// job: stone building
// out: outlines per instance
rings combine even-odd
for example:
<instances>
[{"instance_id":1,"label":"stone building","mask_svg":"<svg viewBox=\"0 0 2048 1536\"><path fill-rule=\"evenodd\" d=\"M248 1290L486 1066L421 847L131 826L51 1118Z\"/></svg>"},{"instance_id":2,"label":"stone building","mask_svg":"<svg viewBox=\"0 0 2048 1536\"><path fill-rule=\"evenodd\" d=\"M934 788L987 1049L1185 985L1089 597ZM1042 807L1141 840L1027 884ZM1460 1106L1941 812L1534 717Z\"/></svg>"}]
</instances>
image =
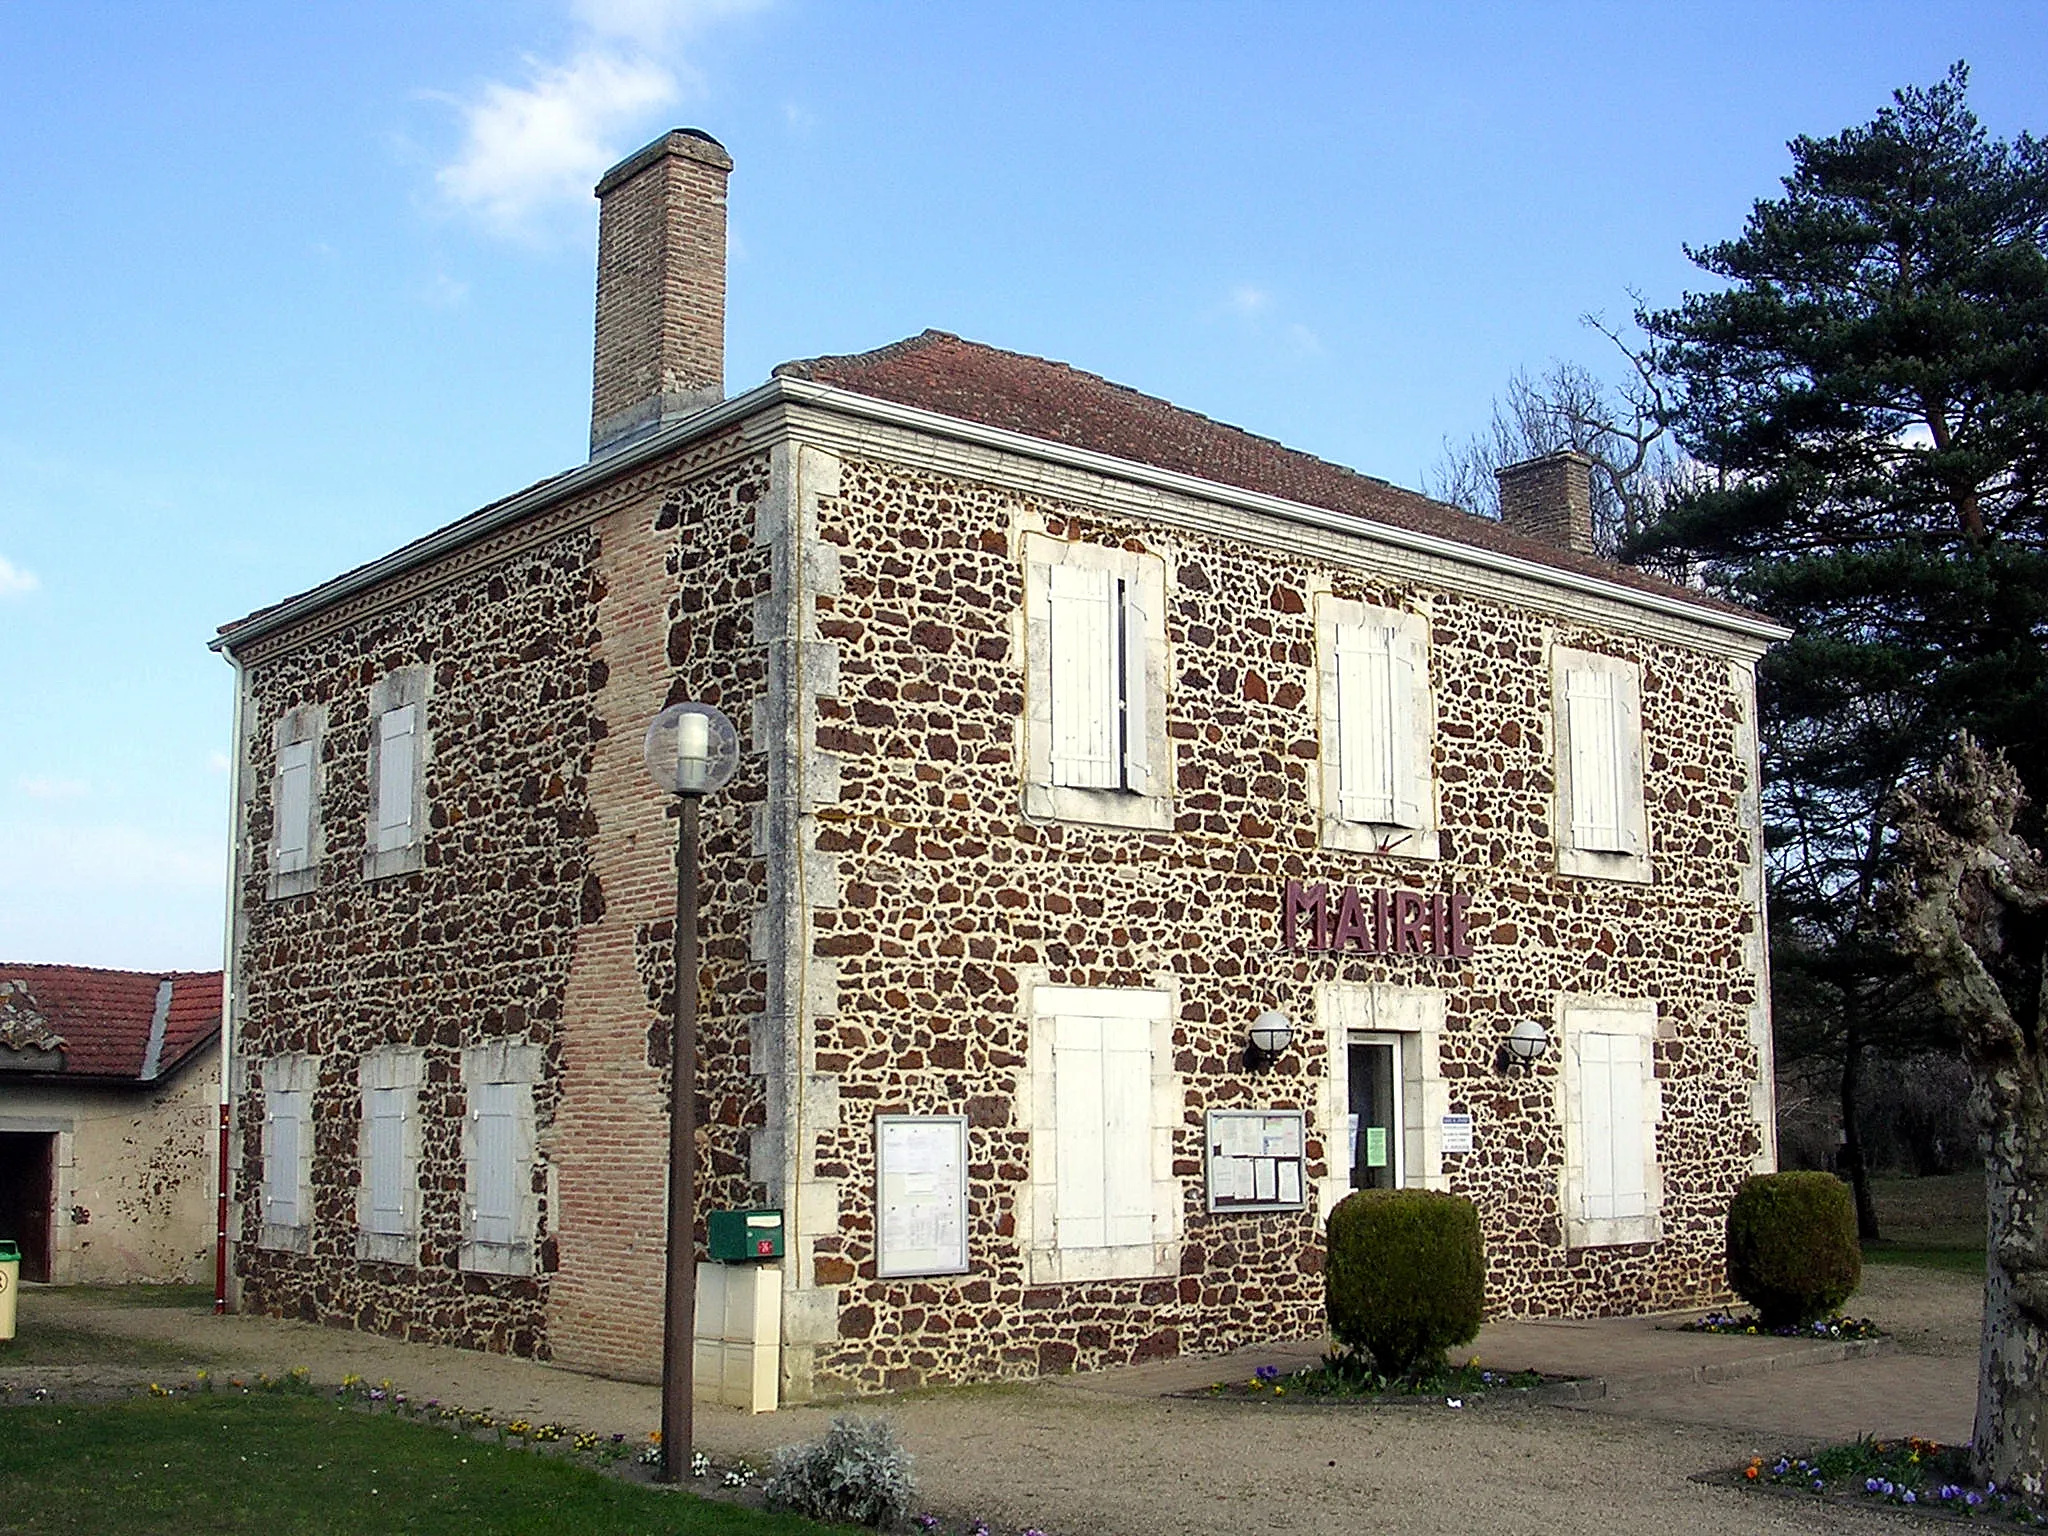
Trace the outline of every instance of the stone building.
<instances>
[{"instance_id":1,"label":"stone building","mask_svg":"<svg viewBox=\"0 0 2048 1536\"><path fill-rule=\"evenodd\" d=\"M141 973L62 965L0 963L0 1236L20 1245L24 1280L59 1283L199 1282L212 1277L215 1262L220 1070L221 973Z\"/></svg>"},{"instance_id":2,"label":"stone building","mask_svg":"<svg viewBox=\"0 0 2048 1536\"><path fill-rule=\"evenodd\" d=\"M659 1369L676 822L639 761L646 722L671 701L712 702L740 726L740 774L704 804L700 1207L783 1211L779 1336L783 1396L1093 1367L1320 1329L1320 1215L1353 1185L1405 1184L1469 1193L1483 1214L1496 1312L1575 1315L1666 1308L1724 1296L1720 1222L1738 1181L1774 1161L1752 668L1778 630L1750 614L1590 554L1586 461L1562 454L1507 472L1504 523L1492 523L1067 367L930 332L871 353L788 364L743 394L722 393L725 152L679 130L602 180L591 460L222 631L238 680L233 963L235 1277L239 1306L649 1377ZM1277 1013L1292 1029L1284 1050L1247 1049L1253 1022Z\"/></svg>"}]
</instances>

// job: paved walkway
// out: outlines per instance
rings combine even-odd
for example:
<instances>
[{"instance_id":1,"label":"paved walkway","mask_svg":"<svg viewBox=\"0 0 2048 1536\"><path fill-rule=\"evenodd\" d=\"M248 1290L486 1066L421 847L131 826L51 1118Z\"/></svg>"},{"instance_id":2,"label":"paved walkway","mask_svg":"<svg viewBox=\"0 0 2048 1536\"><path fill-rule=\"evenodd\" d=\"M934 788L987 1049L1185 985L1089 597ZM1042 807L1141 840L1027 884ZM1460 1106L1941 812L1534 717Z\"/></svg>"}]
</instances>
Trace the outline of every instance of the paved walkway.
<instances>
[{"instance_id":1,"label":"paved walkway","mask_svg":"<svg viewBox=\"0 0 2048 1536\"><path fill-rule=\"evenodd\" d=\"M917 1458L923 1496L938 1511L1078 1536L1240 1536L1245 1527L1351 1536L1362 1527L1421 1532L1644 1532L1644 1536L1887 1529L1882 1516L1760 1499L1691 1483L1692 1472L1871 1431L1966 1438L1974 1389L1974 1279L1872 1270L1860 1303L1902 1335L1903 1348L1858 1354L1827 1344L1681 1334L1650 1320L1502 1324L1488 1328L1473 1347L1489 1365L1597 1377L1605 1390L1573 1407L1378 1408L1307 1406L1286 1409L1162 1395L1315 1357L1316 1346L1296 1344L1036 1383L931 1391L861 1405L890 1419ZM23 1296L23 1327L44 1319L153 1341L223 1372L308 1368L317 1380L389 1379L415 1396L642 1439L659 1418L654 1387L606 1381L535 1363L256 1318L227 1318L30 1290ZM764 1463L774 1446L815 1437L835 1410L813 1406L758 1416L700 1405L697 1441L716 1456Z\"/></svg>"}]
</instances>

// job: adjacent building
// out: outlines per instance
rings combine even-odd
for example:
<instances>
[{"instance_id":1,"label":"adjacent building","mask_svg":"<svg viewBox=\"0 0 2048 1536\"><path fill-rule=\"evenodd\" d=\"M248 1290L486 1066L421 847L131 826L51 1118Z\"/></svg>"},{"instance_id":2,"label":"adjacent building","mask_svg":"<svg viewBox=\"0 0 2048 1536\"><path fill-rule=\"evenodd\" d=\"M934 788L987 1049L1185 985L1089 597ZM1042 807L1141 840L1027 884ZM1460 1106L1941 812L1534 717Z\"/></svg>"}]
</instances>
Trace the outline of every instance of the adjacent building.
<instances>
[{"instance_id":1,"label":"adjacent building","mask_svg":"<svg viewBox=\"0 0 2048 1536\"><path fill-rule=\"evenodd\" d=\"M0 963L0 1236L20 1245L24 1280L56 1283L199 1282L212 1278L215 1258L222 973L142 973L60 965Z\"/></svg>"},{"instance_id":2,"label":"adjacent building","mask_svg":"<svg viewBox=\"0 0 2048 1536\"><path fill-rule=\"evenodd\" d=\"M741 395L722 393L726 153L701 133L672 132L603 178L591 460L223 631L217 643L238 670L233 958L233 1270L241 1307L648 1377L659 1370L676 823L639 761L646 722L671 701L712 702L740 726L739 777L704 803L700 1207L780 1210L788 1237L769 1323L784 1397L1101 1366L1320 1329L1321 1215L1350 1187L1400 1184L1468 1193L1483 1213L1496 1312L1571 1316L1668 1308L1725 1296L1720 1223L1737 1183L1774 1160L1753 666L1779 630L1754 615L1591 554L1587 461L1564 453L1507 471L1496 524L1061 365L929 332L875 352L789 364Z\"/></svg>"}]
</instances>

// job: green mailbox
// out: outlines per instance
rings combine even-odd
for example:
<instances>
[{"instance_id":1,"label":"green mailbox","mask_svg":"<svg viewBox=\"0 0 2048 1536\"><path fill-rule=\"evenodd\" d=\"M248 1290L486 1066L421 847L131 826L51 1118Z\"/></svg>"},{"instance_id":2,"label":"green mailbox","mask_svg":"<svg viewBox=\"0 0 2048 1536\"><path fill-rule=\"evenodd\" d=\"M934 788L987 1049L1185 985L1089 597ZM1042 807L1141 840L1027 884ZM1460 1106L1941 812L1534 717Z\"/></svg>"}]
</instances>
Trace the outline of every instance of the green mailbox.
<instances>
[{"instance_id":1,"label":"green mailbox","mask_svg":"<svg viewBox=\"0 0 2048 1536\"><path fill-rule=\"evenodd\" d=\"M707 1216L709 1257L713 1260L730 1263L749 1263L781 1259L784 1255L784 1232L782 1211L776 1209L711 1211Z\"/></svg>"}]
</instances>

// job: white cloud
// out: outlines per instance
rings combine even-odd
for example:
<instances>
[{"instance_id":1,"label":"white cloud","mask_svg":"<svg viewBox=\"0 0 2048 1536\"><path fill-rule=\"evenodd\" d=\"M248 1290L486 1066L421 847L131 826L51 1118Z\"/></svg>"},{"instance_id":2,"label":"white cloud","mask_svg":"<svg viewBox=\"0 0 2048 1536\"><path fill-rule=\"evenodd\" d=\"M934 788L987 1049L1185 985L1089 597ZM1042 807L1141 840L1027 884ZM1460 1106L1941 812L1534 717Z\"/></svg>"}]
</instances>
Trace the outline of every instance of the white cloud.
<instances>
[{"instance_id":1,"label":"white cloud","mask_svg":"<svg viewBox=\"0 0 2048 1536\"><path fill-rule=\"evenodd\" d=\"M1246 283L1234 288L1227 299L1228 307L1237 314L1249 317L1263 314L1272 308L1274 300L1271 292Z\"/></svg>"},{"instance_id":2,"label":"white cloud","mask_svg":"<svg viewBox=\"0 0 2048 1536\"><path fill-rule=\"evenodd\" d=\"M206 892L219 890L224 878L224 850L214 846L179 842L148 831L116 823L76 825L48 823L27 827L22 841L44 888L60 890L114 890L136 888Z\"/></svg>"},{"instance_id":3,"label":"white cloud","mask_svg":"<svg viewBox=\"0 0 2048 1536\"><path fill-rule=\"evenodd\" d=\"M83 781L49 776L23 776L16 782L24 795L39 801L57 801L79 799L87 793L88 787Z\"/></svg>"},{"instance_id":4,"label":"white cloud","mask_svg":"<svg viewBox=\"0 0 2048 1536\"><path fill-rule=\"evenodd\" d=\"M467 98L450 97L463 122L463 142L453 158L435 174L444 200L499 235L532 239L547 212L586 208L597 177L658 126L656 113L701 90L701 80L683 55L683 46L708 24L758 8L763 0L575 0L572 9L582 34L565 63L528 58L523 82L489 81Z\"/></svg>"},{"instance_id":5,"label":"white cloud","mask_svg":"<svg viewBox=\"0 0 2048 1536\"><path fill-rule=\"evenodd\" d=\"M40 585L39 579L32 572L14 565L4 557L0 557L0 599L28 594L37 590Z\"/></svg>"},{"instance_id":6,"label":"white cloud","mask_svg":"<svg viewBox=\"0 0 2048 1536\"><path fill-rule=\"evenodd\" d=\"M207 764L209 771L218 774L226 774L231 766L229 756L223 751L215 750L208 753Z\"/></svg>"}]
</instances>

